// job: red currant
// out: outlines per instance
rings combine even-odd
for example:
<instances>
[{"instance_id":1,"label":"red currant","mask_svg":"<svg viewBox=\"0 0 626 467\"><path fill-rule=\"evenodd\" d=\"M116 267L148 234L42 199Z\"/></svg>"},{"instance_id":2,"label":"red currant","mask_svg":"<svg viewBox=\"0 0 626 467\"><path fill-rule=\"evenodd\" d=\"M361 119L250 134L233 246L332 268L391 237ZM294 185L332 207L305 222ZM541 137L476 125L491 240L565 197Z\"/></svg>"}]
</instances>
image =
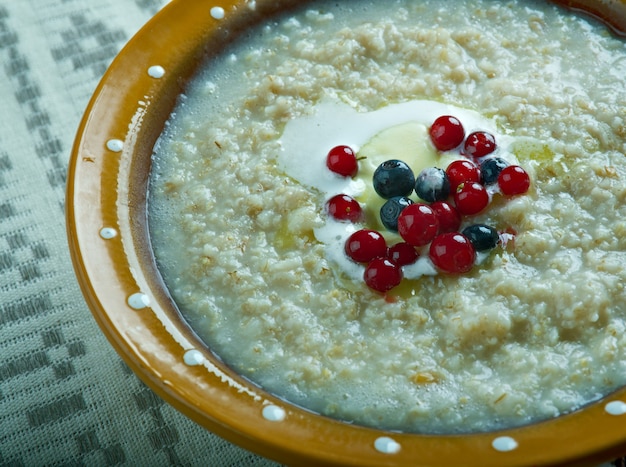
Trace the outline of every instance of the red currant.
<instances>
[{"instance_id":1,"label":"red currant","mask_svg":"<svg viewBox=\"0 0 626 467\"><path fill-rule=\"evenodd\" d=\"M415 248L411 245L405 242L400 242L390 247L387 254L387 258L391 261L399 266L403 266L411 264L415 262L419 258L419 254Z\"/></svg>"},{"instance_id":2,"label":"red currant","mask_svg":"<svg viewBox=\"0 0 626 467\"><path fill-rule=\"evenodd\" d=\"M434 210L428 205L419 203L415 203L406 207L401 213L398 218L398 232L404 241L414 246L423 246L430 242L437 234L439 227L438 219Z\"/></svg>"},{"instance_id":3,"label":"red currant","mask_svg":"<svg viewBox=\"0 0 626 467\"><path fill-rule=\"evenodd\" d=\"M438 219L439 225L438 233L454 232L458 230L461 224L462 219L457 209L447 202L443 201L438 201L431 204L430 206L436 214Z\"/></svg>"},{"instance_id":4,"label":"red currant","mask_svg":"<svg viewBox=\"0 0 626 467\"><path fill-rule=\"evenodd\" d=\"M458 186L454 194L454 199L457 211L463 215L471 215L476 214L483 210L489 203L489 196L485 187L479 183L475 182L467 182Z\"/></svg>"},{"instance_id":5,"label":"red currant","mask_svg":"<svg viewBox=\"0 0 626 467\"><path fill-rule=\"evenodd\" d=\"M496 148L496 144L495 137L490 133L483 131L476 131L467 136L464 146L464 153L469 156L476 158L479 158L487 155L493 152Z\"/></svg>"},{"instance_id":6,"label":"red currant","mask_svg":"<svg viewBox=\"0 0 626 467\"><path fill-rule=\"evenodd\" d=\"M348 256L355 261L365 263L370 261L378 257L385 257L387 252L387 246L384 237L377 231L367 229L363 229L355 232L348 238L345 244L345 251Z\"/></svg>"},{"instance_id":7,"label":"red currant","mask_svg":"<svg viewBox=\"0 0 626 467\"><path fill-rule=\"evenodd\" d=\"M340 145L332 148L327 155L326 164L330 170L340 175L347 177L354 177L358 171L358 165L355 152L349 147L344 145Z\"/></svg>"},{"instance_id":8,"label":"red currant","mask_svg":"<svg viewBox=\"0 0 626 467\"><path fill-rule=\"evenodd\" d=\"M403 278L403 275L400 266L385 258L375 258L367 265L364 274L364 279L367 286L379 292L386 292L398 285L399 285Z\"/></svg>"},{"instance_id":9,"label":"red currant","mask_svg":"<svg viewBox=\"0 0 626 467\"><path fill-rule=\"evenodd\" d=\"M445 151L453 149L460 145L463 141L465 134L464 129L460 121L454 116L445 115L437 118L433 123L430 129L430 136L435 148L441 151Z\"/></svg>"},{"instance_id":10,"label":"red currant","mask_svg":"<svg viewBox=\"0 0 626 467\"><path fill-rule=\"evenodd\" d=\"M349 196L344 194L338 194L329 199L326 205L328 213L334 218L338 220L345 220L353 222L358 222L361 218L363 213L360 204L356 200Z\"/></svg>"},{"instance_id":11,"label":"red currant","mask_svg":"<svg viewBox=\"0 0 626 467\"><path fill-rule=\"evenodd\" d=\"M515 165L511 165L504 168L500 173L497 180L501 192L505 195L510 196L522 194L526 193L530 186L530 178L526 171L522 167Z\"/></svg>"},{"instance_id":12,"label":"red currant","mask_svg":"<svg viewBox=\"0 0 626 467\"><path fill-rule=\"evenodd\" d=\"M468 160L460 159L450 163L446 169L452 192L462 183L470 181L473 182L481 182L481 176L479 167L473 162Z\"/></svg>"},{"instance_id":13,"label":"red currant","mask_svg":"<svg viewBox=\"0 0 626 467\"><path fill-rule=\"evenodd\" d=\"M443 272L451 274L460 274L468 272L473 266L476 256L475 250L470 241L467 237L459 233L451 232L438 235L432 242L429 249L429 256L436 268Z\"/></svg>"}]
</instances>

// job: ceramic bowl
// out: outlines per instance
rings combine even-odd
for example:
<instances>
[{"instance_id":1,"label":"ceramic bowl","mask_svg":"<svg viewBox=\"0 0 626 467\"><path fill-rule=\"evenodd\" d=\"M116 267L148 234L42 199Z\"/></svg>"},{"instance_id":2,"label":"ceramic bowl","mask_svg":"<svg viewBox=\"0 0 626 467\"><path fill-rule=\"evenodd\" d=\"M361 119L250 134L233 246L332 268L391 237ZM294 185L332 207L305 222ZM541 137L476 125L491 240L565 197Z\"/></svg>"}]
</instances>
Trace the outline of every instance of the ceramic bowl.
<instances>
[{"instance_id":1,"label":"ceramic bowl","mask_svg":"<svg viewBox=\"0 0 626 467\"><path fill-rule=\"evenodd\" d=\"M211 353L182 319L162 283L152 255L146 224L146 191L152 149L180 93L199 63L252 22L303 2L294 0L255 1L255 10L245 0L173 0L136 35L113 62L95 92L79 128L70 163L67 197L67 224L72 257L82 290L95 318L114 347L141 379L157 394L201 426L249 450L284 463L302 465L409 465L442 466L457 465L498 466L591 464L617 457L626 451L626 390L621 390L592 405L565 416L513 430L457 436L432 436L380 431L342 423L293 406L265 392L232 371ZM561 2L605 19L616 31L626 30L626 8L625 3L588 1Z\"/></svg>"}]
</instances>

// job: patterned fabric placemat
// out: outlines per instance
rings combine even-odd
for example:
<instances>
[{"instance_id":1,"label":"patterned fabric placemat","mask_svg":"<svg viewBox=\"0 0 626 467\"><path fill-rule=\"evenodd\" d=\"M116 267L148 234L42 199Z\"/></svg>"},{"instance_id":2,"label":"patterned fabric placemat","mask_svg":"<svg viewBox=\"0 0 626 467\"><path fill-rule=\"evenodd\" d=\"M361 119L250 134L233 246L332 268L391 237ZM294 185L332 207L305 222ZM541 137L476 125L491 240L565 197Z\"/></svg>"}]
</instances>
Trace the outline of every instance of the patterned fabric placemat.
<instances>
[{"instance_id":1,"label":"patterned fabric placemat","mask_svg":"<svg viewBox=\"0 0 626 467\"><path fill-rule=\"evenodd\" d=\"M232 445L194 424L160 399L130 372L99 330L82 297L73 272L66 242L64 211L66 169L75 133L89 98L110 61L137 30L165 4L167 0L0 0L0 231L0 466L79 465L139 465L266 466L275 464Z\"/></svg>"}]
</instances>

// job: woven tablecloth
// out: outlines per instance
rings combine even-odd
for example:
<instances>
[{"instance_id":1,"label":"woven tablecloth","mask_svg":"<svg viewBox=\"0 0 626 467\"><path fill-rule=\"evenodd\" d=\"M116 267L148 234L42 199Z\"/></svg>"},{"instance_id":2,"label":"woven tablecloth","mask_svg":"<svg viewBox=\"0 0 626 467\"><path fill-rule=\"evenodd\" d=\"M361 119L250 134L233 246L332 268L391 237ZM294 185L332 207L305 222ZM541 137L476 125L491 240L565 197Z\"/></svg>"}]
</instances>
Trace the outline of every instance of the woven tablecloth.
<instances>
[{"instance_id":1,"label":"woven tablecloth","mask_svg":"<svg viewBox=\"0 0 626 467\"><path fill-rule=\"evenodd\" d=\"M64 206L66 170L75 132L91 94L112 58L142 25L165 4L165 0L0 0L0 466L79 465L142 465L263 466L275 464L232 445L194 424L156 396L126 367L100 331L84 301L73 272L65 235Z\"/></svg>"}]
</instances>

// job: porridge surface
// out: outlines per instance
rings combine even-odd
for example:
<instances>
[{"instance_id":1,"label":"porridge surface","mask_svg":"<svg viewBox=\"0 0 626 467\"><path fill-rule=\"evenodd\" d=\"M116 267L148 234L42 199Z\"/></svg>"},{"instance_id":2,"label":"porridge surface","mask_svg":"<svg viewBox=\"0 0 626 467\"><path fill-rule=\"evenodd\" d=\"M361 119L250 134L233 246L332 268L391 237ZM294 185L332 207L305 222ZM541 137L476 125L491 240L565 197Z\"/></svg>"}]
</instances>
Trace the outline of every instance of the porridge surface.
<instances>
[{"instance_id":1,"label":"porridge surface","mask_svg":"<svg viewBox=\"0 0 626 467\"><path fill-rule=\"evenodd\" d=\"M626 383L626 157L626 49L602 27L557 8L530 1L393 0L371 4L365 1L319 4L250 33L248 42L228 52L198 77L180 103L157 147L151 183L150 228L157 260L173 297L196 331L230 366L271 392L317 412L358 424L406 431L440 433L478 431L514 426L559 415L597 398ZM324 225L326 193L299 182L279 168L283 132L288 122L309 117L323 100L335 101L364 114L394 104L426 99L477 112L494 124L500 134L520 138L512 152L532 177L530 193L494 205L473 220L517 231L514 244L493 253L466 276L427 275L413 282L411 292L390 300L345 276L314 233ZM292 156L323 159L332 142L304 148ZM351 136L350 121L344 121L346 139Z\"/></svg>"}]
</instances>

